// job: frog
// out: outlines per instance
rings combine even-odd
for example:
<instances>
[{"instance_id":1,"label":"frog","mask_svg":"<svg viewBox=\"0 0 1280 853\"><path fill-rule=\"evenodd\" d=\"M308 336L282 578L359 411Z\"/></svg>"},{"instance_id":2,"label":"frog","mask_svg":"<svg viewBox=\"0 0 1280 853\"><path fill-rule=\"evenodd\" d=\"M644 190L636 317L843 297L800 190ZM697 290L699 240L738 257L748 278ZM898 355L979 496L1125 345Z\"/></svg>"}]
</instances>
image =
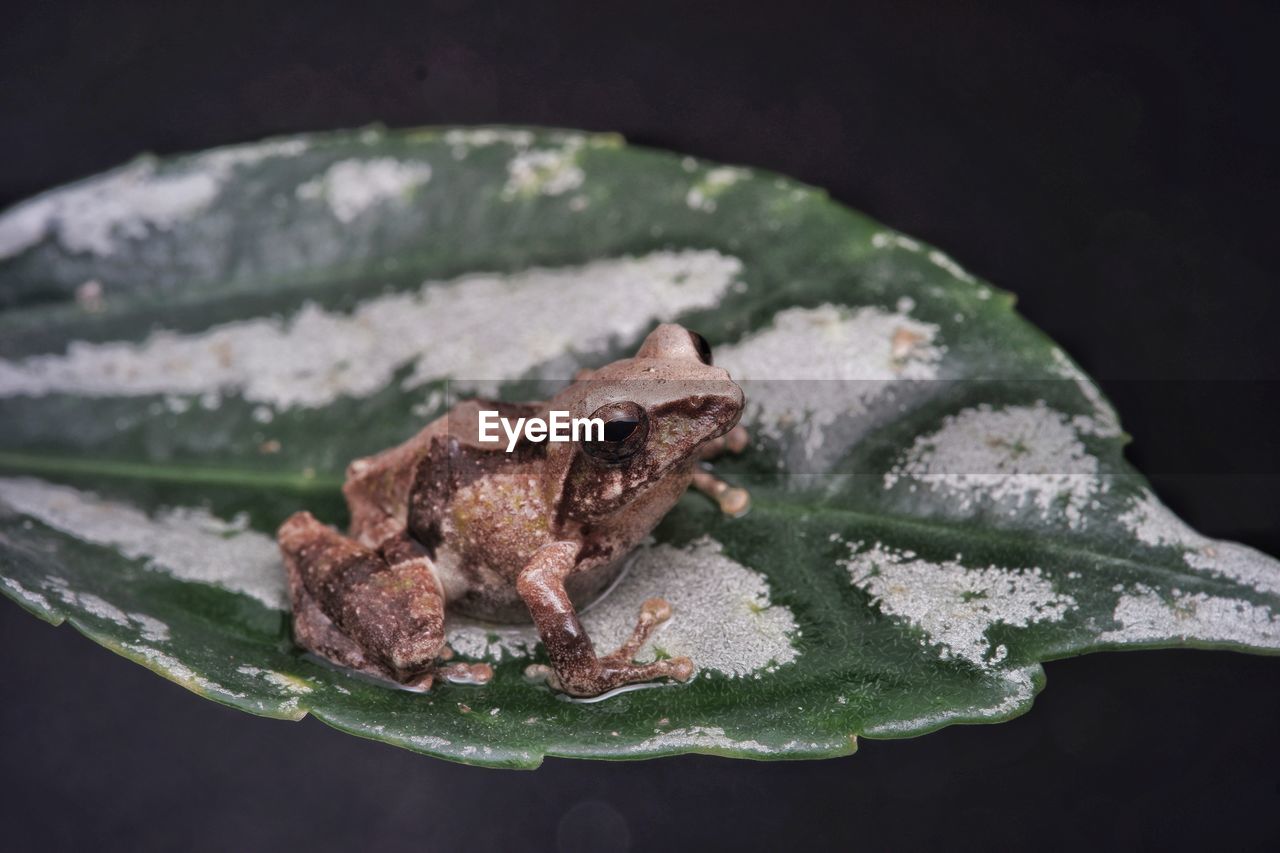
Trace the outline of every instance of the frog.
<instances>
[{"instance_id":1,"label":"frog","mask_svg":"<svg viewBox=\"0 0 1280 853\"><path fill-rule=\"evenodd\" d=\"M636 654L673 611L658 589L641 607L631 636L614 652L598 653L578 614L615 584L631 556L690 488L711 497L725 515L740 516L750 507L750 493L717 477L709 461L721 453L742 453L751 439L740 422L746 397L726 369L715 365L707 339L681 325L662 322L647 335L634 355L579 374L549 400L517 403L482 399L462 400L400 445L349 463L343 488L351 523L345 534L301 510L282 523L276 535L287 573L294 641L303 649L336 665L413 690L429 690L434 683L485 684L494 676L488 663L457 661L446 641L446 619L461 616L493 623L533 623L550 664L531 664L525 675L571 697L588 698L647 682L687 682L697 670L687 655L637 663ZM599 421L574 440L539 441L526 430L514 443L485 441L481 425L495 413L512 423L557 412Z\"/></svg>"}]
</instances>

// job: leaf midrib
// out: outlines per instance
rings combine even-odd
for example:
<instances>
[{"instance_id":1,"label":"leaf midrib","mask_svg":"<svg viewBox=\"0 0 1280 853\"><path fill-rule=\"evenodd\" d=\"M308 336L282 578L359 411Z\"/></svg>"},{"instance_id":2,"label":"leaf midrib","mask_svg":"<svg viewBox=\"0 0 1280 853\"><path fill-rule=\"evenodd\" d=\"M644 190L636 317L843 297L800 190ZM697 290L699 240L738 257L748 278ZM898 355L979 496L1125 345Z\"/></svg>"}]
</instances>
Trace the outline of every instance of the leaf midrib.
<instances>
[{"instance_id":1,"label":"leaf midrib","mask_svg":"<svg viewBox=\"0 0 1280 853\"><path fill-rule=\"evenodd\" d=\"M142 481L275 489L300 494L337 493L343 485L343 478L327 474L308 475L302 472L261 472L241 468L159 465L0 451L0 471L35 474L107 477ZM829 515L910 530L975 538L974 530L957 523L935 519L924 520L898 514L874 513L830 505L798 505L761 496L753 496L753 505L780 515ZM1036 549L1077 559L1094 559L1147 572L1155 571L1183 581L1188 574L1153 563L1093 550L1067 546L1038 536L1035 540ZM1028 536L986 526L980 536L989 543L1026 546ZM1215 578L1203 577L1204 582L1213 582Z\"/></svg>"},{"instance_id":2,"label":"leaf midrib","mask_svg":"<svg viewBox=\"0 0 1280 853\"><path fill-rule=\"evenodd\" d=\"M0 470L21 473L106 477L156 482L270 488L299 493L335 493L342 488L343 480L333 475L321 474L310 475L304 472L264 472L237 468L147 464L0 451Z\"/></svg>"}]
</instances>

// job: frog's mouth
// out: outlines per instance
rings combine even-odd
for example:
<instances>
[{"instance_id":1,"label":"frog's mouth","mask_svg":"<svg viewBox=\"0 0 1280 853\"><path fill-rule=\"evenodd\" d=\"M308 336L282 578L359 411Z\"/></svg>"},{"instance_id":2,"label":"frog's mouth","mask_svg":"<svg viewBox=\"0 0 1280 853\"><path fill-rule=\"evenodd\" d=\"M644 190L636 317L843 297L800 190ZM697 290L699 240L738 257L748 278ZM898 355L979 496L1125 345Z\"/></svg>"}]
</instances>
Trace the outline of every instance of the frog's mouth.
<instances>
[{"instance_id":1,"label":"frog's mouth","mask_svg":"<svg viewBox=\"0 0 1280 853\"><path fill-rule=\"evenodd\" d=\"M660 424L668 426L669 431L678 434L692 453L708 442L726 434L738 424L745 406L745 397L740 387L730 380L726 380L724 392L699 394L656 406L650 413L651 419Z\"/></svg>"}]
</instances>

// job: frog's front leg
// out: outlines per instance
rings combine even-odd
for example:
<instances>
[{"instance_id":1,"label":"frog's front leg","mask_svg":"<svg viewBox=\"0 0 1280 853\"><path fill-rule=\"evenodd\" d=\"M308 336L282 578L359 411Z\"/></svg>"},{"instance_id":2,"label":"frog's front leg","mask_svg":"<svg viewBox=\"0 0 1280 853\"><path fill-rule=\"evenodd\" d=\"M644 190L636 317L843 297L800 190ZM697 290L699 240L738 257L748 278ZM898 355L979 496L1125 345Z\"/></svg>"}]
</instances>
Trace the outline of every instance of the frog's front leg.
<instances>
[{"instance_id":1,"label":"frog's front leg","mask_svg":"<svg viewBox=\"0 0 1280 853\"><path fill-rule=\"evenodd\" d=\"M444 597L428 558L419 546L404 536L392 539L376 552L322 524L307 512L293 514L279 530L278 539L289 574L295 625L295 637L302 646L338 663L422 687L429 687L436 672L453 681L484 681L491 672L486 665L453 664L436 670L434 661L448 653L444 643Z\"/></svg>"},{"instance_id":2,"label":"frog's front leg","mask_svg":"<svg viewBox=\"0 0 1280 853\"><path fill-rule=\"evenodd\" d=\"M544 668L533 668L532 674L545 674L552 688L579 697L595 696L623 685L666 677L685 682L695 670L688 657L680 657L643 664L633 663L633 657L655 628L670 617L670 607L659 598L645 601L632 637L613 653L602 657L598 656L578 617L564 585L576 562L579 546L572 542L556 542L541 547L518 576L517 589L527 606L552 663L549 674Z\"/></svg>"},{"instance_id":3,"label":"frog's front leg","mask_svg":"<svg viewBox=\"0 0 1280 853\"><path fill-rule=\"evenodd\" d=\"M692 482L694 488L716 501L725 514L736 517L745 514L750 505L750 495L746 489L733 486L715 475L704 461L695 465ZM699 458L708 460L726 452L737 454L743 452L749 444L749 434L745 428L738 425L724 435L707 443L701 450Z\"/></svg>"}]
</instances>

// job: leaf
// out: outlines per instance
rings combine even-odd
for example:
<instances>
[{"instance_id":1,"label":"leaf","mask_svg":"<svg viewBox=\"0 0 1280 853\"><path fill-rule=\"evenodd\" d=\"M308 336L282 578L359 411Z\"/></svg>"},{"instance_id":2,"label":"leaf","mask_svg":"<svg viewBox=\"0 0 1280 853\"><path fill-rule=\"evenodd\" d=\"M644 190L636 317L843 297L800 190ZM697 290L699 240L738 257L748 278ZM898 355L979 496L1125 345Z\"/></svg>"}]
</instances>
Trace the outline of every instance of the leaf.
<instances>
[{"instance_id":1,"label":"leaf","mask_svg":"<svg viewBox=\"0 0 1280 853\"><path fill-rule=\"evenodd\" d=\"M1173 517L1121 457L1125 438L1107 401L1064 353L1012 311L1012 298L967 275L947 256L833 203L820 191L771 175L623 145L617 137L509 128L377 130L286 138L170 159L148 158L33 199L0 216L0 577L7 595L46 621L62 623L206 697L256 714L295 719L309 713L342 730L459 761L533 767L546 755L629 758L693 751L763 758L824 757L852 752L856 736L901 737L956 723L1001 721L1026 711L1043 682L1041 661L1110 648L1198 646L1274 653L1280 646L1280 566L1255 550L1202 537ZM522 679L523 666L544 656L529 628L451 621L450 640L460 654L496 662L492 684L411 694L354 677L303 655L292 645L273 528L304 506L332 524L346 522L339 489L346 461L401 441L462 393L541 394L577 369L627 354L653 323L673 318L700 330L746 389L754 447L718 469L754 494L749 516L728 520L696 496L686 497L636 557L622 583L585 617L601 648L619 640L644 596L666 595L677 613L646 654L690 654L702 668L692 683L635 690L592 703L568 701Z\"/></svg>"}]
</instances>

